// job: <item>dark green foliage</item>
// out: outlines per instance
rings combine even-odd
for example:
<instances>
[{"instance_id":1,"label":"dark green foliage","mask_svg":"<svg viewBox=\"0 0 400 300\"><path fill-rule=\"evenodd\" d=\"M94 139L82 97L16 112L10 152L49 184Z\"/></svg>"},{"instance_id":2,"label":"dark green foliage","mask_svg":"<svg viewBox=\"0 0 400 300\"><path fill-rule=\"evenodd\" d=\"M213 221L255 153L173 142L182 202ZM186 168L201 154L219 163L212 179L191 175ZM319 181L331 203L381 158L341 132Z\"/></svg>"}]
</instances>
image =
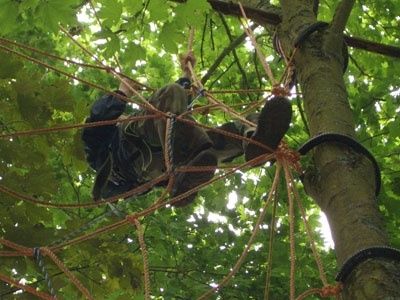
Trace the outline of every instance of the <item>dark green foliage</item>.
<instances>
[{"instance_id":1,"label":"dark green foliage","mask_svg":"<svg viewBox=\"0 0 400 300\"><path fill-rule=\"evenodd\" d=\"M86 47L109 65L116 67L115 57L119 59L125 73L155 88L175 80L181 75L177 55L186 52L189 23L195 30L194 52L197 58L196 72L203 75L230 42L220 18L205 1L191 0L184 4L168 1L103 0L94 2L103 27L99 29L89 4L74 0L0 0L0 35L58 56L94 64L92 60L58 29L60 23ZM223 278L236 262L249 238L254 224L270 188L275 170L274 166L239 172L202 190L193 206L181 209L163 208L143 220L151 277L152 292L156 299L194 299ZM399 226L400 196L399 110L400 66L397 60L350 48L351 62L345 76L359 140L375 155L382 168L383 190L379 198L379 203L394 245L400 246ZM85 164L79 129L45 134L0 140L0 184L38 199L60 203L89 203L94 172ZM83 122L92 102L102 92L0 50L0 132L5 133ZM142 279L143 265L134 227L130 225L64 249L57 254L91 292L95 299L142 299L143 284ZM108 211L107 205L91 209L51 209L35 206L0 193L0 237L29 247L43 246L62 241L67 234L76 230ZM272 213L268 212L264 224L243 266L226 288L221 290L219 299L262 299L264 291L266 266L270 235L268 230ZM356 6L348 25L348 31L352 34L386 44L399 44L398 26L399 2L394 1L366 1ZM232 54L226 56L205 86L214 89L270 88L259 62L254 59L254 52L241 45L235 50L248 79L244 79ZM278 223L274 246L271 286L272 299L287 299L289 284L289 243L288 206L284 183L279 186ZM296 211L296 252L299 263L296 275L298 292L321 285L300 215ZM46 292L45 282L31 258L0 258L0 272L28 282ZM117 89L117 80L102 70L79 67L20 50L51 65L110 90ZM300 116L301 103L293 99L294 117L286 141L295 149L308 138L303 121ZM58 268L46 260L56 291L66 299L78 299L81 295ZM137 212L151 205L164 190L156 188L152 192L118 204L119 209L126 213ZM261 92L249 95L217 94L218 99L241 112L249 102L262 98ZM266 55L273 55L271 66L278 78L284 67L272 49L269 32L261 30L256 33ZM199 121L213 127L232 119L219 109L207 115L196 115ZM323 250L322 238L318 237L316 241L331 280L336 270L333 252ZM312 228L319 228L319 211L316 204L301 191ZM321 1L320 20L329 20L337 1ZM227 23L234 38L243 33L236 18L226 18ZM82 234L119 220L115 215L103 218ZM12 288L0 282L0 298L13 292ZM227 208L230 192L237 195L237 205ZM76 18L78 11L91 17L88 22Z\"/></svg>"}]
</instances>

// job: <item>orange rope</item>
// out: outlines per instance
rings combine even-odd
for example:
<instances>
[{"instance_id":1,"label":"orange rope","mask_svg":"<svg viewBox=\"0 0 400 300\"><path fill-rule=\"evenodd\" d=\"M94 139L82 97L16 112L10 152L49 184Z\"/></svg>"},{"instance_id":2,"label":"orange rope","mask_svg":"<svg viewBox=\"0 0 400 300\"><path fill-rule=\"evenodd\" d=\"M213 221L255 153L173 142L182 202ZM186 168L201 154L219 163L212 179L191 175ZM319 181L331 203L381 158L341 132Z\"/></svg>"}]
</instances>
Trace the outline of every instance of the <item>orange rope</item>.
<instances>
[{"instance_id":1,"label":"orange rope","mask_svg":"<svg viewBox=\"0 0 400 300\"><path fill-rule=\"evenodd\" d=\"M150 111L161 115L166 116L166 114L156 109L152 106L146 101L145 102L135 101L118 93L110 91L103 87L97 84L93 83L64 71L59 69L39 60L7 47L0 45L0 50L8 52L30 61L36 64L44 67L48 69L56 72L72 79L74 79L89 86L93 87L102 91L110 94L117 97L122 100L127 102L131 102L149 110ZM138 99L144 99L142 96Z\"/></svg>"},{"instance_id":2,"label":"orange rope","mask_svg":"<svg viewBox=\"0 0 400 300\"><path fill-rule=\"evenodd\" d=\"M0 273L0 280L25 291L41 299L50 300L54 300L54 299L50 294L43 292L38 291L34 288L31 287L24 284L22 284L15 280L5 275Z\"/></svg>"},{"instance_id":3,"label":"orange rope","mask_svg":"<svg viewBox=\"0 0 400 300\"><path fill-rule=\"evenodd\" d=\"M150 299L151 292L150 289L150 280L149 273L148 258L148 254L144 238L144 233L141 225L138 219L132 216L126 216L127 220L131 223L136 226L137 230L137 234L140 247L142 253L143 265L144 279L145 299L148 300Z\"/></svg>"},{"instance_id":4,"label":"orange rope","mask_svg":"<svg viewBox=\"0 0 400 300\"><path fill-rule=\"evenodd\" d=\"M323 298L331 297L340 295L343 289L343 284L339 283L335 285L327 285L321 288L316 288L310 289L306 291L297 297L296 300L302 300L309 296L316 294Z\"/></svg>"},{"instance_id":5,"label":"orange rope","mask_svg":"<svg viewBox=\"0 0 400 300\"><path fill-rule=\"evenodd\" d=\"M50 257L53 261L69 278L80 291L84 294L87 299L93 300L89 292L80 282L57 257L49 248L45 247L41 248L40 249L44 255L45 254ZM4 239L0 239L0 244L2 244L17 251L20 255L25 256L32 256L34 252L32 248L25 247Z\"/></svg>"},{"instance_id":6,"label":"orange rope","mask_svg":"<svg viewBox=\"0 0 400 300\"><path fill-rule=\"evenodd\" d=\"M293 196L291 192L291 187L292 183L289 176L289 167L286 160L282 160L283 167L285 175L287 191L288 191L289 213L289 222L290 254L290 300L295 300L295 269L296 265L295 264L296 260L295 243L295 233L294 228L295 224L294 215L294 209Z\"/></svg>"},{"instance_id":7,"label":"orange rope","mask_svg":"<svg viewBox=\"0 0 400 300\"><path fill-rule=\"evenodd\" d=\"M0 238L0 244L1 244L15 250L24 256L32 256L33 254L33 249L31 248L25 247L21 245L17 244L5 239Z\"/></svg>"},{"instance_id":8,"label":"orange rope","mask_svg":"<svg viewBox=\"0 0 400 300\"><path fill-rule=\"evenodd\" d=\"M86 123L74 124L68 125L56 126L48 128L41 128L23 131L19 131L11 133L0 134L0 139L7 138L12 138L20 136L29 136L48 133L52 132L63 131L72 129L97 127L101 126L114 124L119 123L123 123L131 121L138 121L150 119L155 119L160 118L160 116L151 114L153 115L131 116L124 119L118 119L101 121Z\"/></svg>"},{"instance_id":9,"label":"orange rope","mask_svg":"<svg viewBox=\"0 0 400 300\"><path fill-rule=\"evenodd\" d=\"M248 120L222 102L221 102L214 97L209 93L205 91L203 86L201 82L197 77L195 73L192 65L189 60L187 66L190 72L194 82L195 83L198 90L204 92L206 97L208 101L219 106L223 111L237 119L241 121L242 123L247 125L251 127L256 127L256 124Z\"/></svg>"},{"instance_id":10,"label":"orange rope","mask_svg":"<svg viewBox=\"0 0 400 300\"><path fill-rule=\"evenodd\" d=\"M260 214L257 220L250 238L246 246L238 260L232 269L220 282L216 287L214 287L199 297L198 300L202 300L206 299L212 295L218 290L225 286L238 271L240 267L243 263L258 232L265 217L267 210L267 208L273 197L275 197L276 192L280 177L281 166L277 163L277 167L272 185L271 190Z\"/></svg>"},{"instance_id":11,"label":"orange rope","mask_svg":"<svg viewBox=\"0 0 400 300\"><path fill-rule=\"evenodd\" d=\"M38 200L31 196L21 193L15 191L0 184L0 191L14 198L32 203L41 206L52 208L64 208L68 209L79 208L90 208L95 207L109 203L113 203L118 201L122 198L127 198L144 192L150 189L155 185L163 181L168 178L168 175L163 174L158 177L126 192L103 200L91 203L80 204L58 203L53 203L47 200Z\"/></svg>"},{"instance_id":12,"label":"orange rope","mask_svg":"<svg viewBox=\"0 0 400 300\"><path fill-rule=\"evenodd\" d=\"M63 263L49 248L45 247L39 249L43 252L43 254L47 255L64 273L72 282L82 293L86 298L90 300L94 300L90 293L77 278Z\"/></svg>"},{"instance_id":13,"label":"orange rope","mask_svg":"<svg viewBox=\"0 0 400 300\"><path fill-rule=\"evenodd\" d=\"M87 53L93 58L101 65L107 67L107 70L116 78L121 82L122 82L129 88L131 92L141 100L142 104L145 108L149 109L152 111L156 111L160 114L162 112L157 109L150 103L131 85L129 81L128 81L117 73L114 69L106 65L95 56L97 55L94 54L85 47L80 43L64 28L60 25L59 24L60 29L80 48L85 52Z\"/></svg>"},{"instance_id":14,"label":"orange rope","mask_svg":"<svg viewBox=\"0 0 400 300\"><path fill-rule=\"evenodd\" d=\"M272 86L274 86L278 85L278 83L274 77L272 71L263 54L260 47L257 42L255 38L254 34L252 30L248 24L248 19L241 3L239 1L239 5L243 18L244 18L244 22L240 19L241 22L247 35L250 39L258 57L265 71L271 82Z\"/></svg>"},{"instance_id":15,"label":"orange rope","mask_svg":"<svg viewBox=\"0 0 400 300\"><path fill-rule=\"evenodd\" d=\"M268 250L267 268L265 285L264 294L264 300L268 300L269 298L269 294L270 286L272 271L272 264L273 248L273 244L275 236L276 211L278 202L278 189L276 189L274 197L274 205L273 207L269 233L270 238Z\"/></svg>"},{"instance_id":16,"label":"orange rope","mask_svg":"<svg viewBox=\"0 0 400 300\"><path fill-rule=\"evenodd\" d=\"M302 218L306 228L306 233L307 233L310 244L313 254L315 260L319 271L320 278L324 286L328 286L328 283L325 272L323 266L321 258L318 251L317 250L315 241L311 227L306 217L306 213L302 204L301 201L299 194L296 187L294 185L295 183L293 177L290 170L289 169L289 174L292 185L292 192L299 208L302 216Z\"/></svg>"}]
</instances>

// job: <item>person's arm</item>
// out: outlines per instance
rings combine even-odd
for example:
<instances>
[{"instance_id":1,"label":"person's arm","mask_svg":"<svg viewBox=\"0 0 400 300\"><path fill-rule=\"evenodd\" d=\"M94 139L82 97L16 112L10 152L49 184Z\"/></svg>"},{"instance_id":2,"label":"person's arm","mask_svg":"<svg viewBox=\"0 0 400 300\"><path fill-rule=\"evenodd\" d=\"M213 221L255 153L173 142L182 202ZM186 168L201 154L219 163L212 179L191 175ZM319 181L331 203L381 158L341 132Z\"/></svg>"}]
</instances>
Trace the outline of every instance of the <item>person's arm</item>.
<instances>
[{"instance_id":1,"label":"person's arm","mask_svg":"<svg viewBox=\"0 0 400 300\"><path fill-rule=\"evenodd\" d=\"M109 149L113 139L117 133L117 127L114 123L113 125L109 125L84 128L82 138L85 148L86 158L89 164L93 169L98 170L106 159L109 152ZM124 111L126 106L126 102L116 96L108 94L103 96L94 103L91 109L90 116L86 119L85 123L96 122L100 121L118 119ZM125 96L124 92L120 90L116 92L124 96Z\"/></svg>"}]
</instances>

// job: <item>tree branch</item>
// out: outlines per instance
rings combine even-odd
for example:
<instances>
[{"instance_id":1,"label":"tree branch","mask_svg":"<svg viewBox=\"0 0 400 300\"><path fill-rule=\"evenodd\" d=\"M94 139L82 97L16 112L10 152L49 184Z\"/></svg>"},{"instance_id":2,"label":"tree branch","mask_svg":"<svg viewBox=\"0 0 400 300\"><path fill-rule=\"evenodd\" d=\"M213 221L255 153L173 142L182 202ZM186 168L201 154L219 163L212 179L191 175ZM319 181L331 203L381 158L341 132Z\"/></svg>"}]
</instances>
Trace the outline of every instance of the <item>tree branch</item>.
<instances>
[{"instance_id":1,"label":"tree branch","mask_svg":"<svg viewBox=\"0 0 400 300\"><path fill-rule=\"evenodd\" d=\"M226 56L243 42L246 37L246 33L244 33L230 43L221 53L217 58L213 64L209 69L206 74L202 77L201 82L204 85L215 71L220 64ZM259 25L254 24L253 26L252 24L252 29L253 29Z\"/></svg>"},{"instance_id":2,"label":"tree branch","mask_svg":"<svg viewBox=\"0 0 400 300\"><path fill-rule=\"evenodd\" d=\"M400 58L400 48L398 47L387 45L382 44L370 41L356 37L352 37L345 35L344 38L348 46L355 48L366 50L366 51L381 54L387 56L396 58Z\"/></svg>"},{"instance_id":3,"label":"tree branch","mask_svg":"<svg viewBox=\"0 0 400 300\"><path fill-rule=\"evenodd\" d=\"M348 46L387 56L396 58L400 58L400 48L398 47L382 44L377 43L356 37L352 37L345 35L344 38ZM276 25L280 24L282 19L280 14L278 10L271 10L259 9L245 6L247 16L254 21L263 26L268 25ZM208 0L208 2L214 10L228 15L241 16L239 5L230 1L224 0ZM171 1L182 3L186 2L186 0L173 0Z\"/></svg>"},{"instance_id":4,"label":"tree branch","mask_svg":"<svg viewBox=\"0 0 400 300\"><path fill-rule=\"evenodd\" d=\"M351 12L355 2L355 0L342 0L338 5L331 23L331 28L333 32L341 34L344 30Z\"/></svg>"},{"instance_id":5,"label":"tree branch","mask_svg":"<svg viewBox=\"0 0 400 300\"><path fill-rule=\"evenodd\" d=\"M243 81L246 88L250 88L250 86L246 73L241 64L238 56L235 49L232 49L232 53L234 57L238 68L243 78ZM228 25L223 15L224 14L219 13L221 20L226 32L230 42L233 42L234 39L231 33ZM251 101L251 99L250 95L248 95L250 99Z\"/></svg>"}]
</instances>

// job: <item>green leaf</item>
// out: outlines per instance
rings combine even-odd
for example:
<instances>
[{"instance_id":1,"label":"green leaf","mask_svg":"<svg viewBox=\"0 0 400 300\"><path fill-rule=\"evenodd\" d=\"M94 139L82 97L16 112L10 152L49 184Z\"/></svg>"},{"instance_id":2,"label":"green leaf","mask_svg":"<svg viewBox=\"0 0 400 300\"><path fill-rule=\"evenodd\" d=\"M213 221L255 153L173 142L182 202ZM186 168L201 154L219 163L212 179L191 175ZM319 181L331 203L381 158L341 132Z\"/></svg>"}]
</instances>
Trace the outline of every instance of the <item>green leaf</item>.
<instances>
[{"instance_id":1,"label":"green leaf","mask_svg":"<svg viewBox=\"0 0 400 300\"><path fill-rule=\"evenodd\" d=\"M205 0L188 0L183 4L178 6L174 11L176 13L176 17L174 21L177 27L182 27L180 28L185 29L190 26L195 27L204 23L204 15L209 11L211 7L209 3Z\"/></svg>"},{"instance_id":2,"label":"green leaf","mask_svg":"<svg viewBox=\"0 0 400 300\"><path fill-rule=\"evenodd\" d=\"M35 9L38 5L40 2L40 0L23 0L25 1L21 1L19 5L19 10L20 12L31 9Z\"/></svg>"},{"instance_id":3,"label":"green leaf","mask_svg":"<svg viewBox=\"0 0 400 300\"><path fill-rule=\"evenodd\" d=\"M134 65L134 63L138 60L142 60L146 58L146 51L142 46L132 43L130 43L121 57L126 63Z\"/></svg>"},{"instance_id":4,"label":"green leaf","mask_svg":"<svg viewBox=\"0 0 400 300\"><path fill-rule=\"evenodd\" d=\"M128 0L124 0L123 5L126 10L130 15L134 15L136 13L140 10L143 9L144 5L143 1L141 0L134 0L136 1Z\"/></svg>"},{"instance_id":5,"label":"green leaf","mask_svg":"<svg viewBox=\"0 0 400 300\"><path fill-rule=\"evenodd\" d=\"M42 2L37 8L37 21L43 29L49 30L55 32L59 31L59 25L60 23L64 25L69 24L73 19L73 14L74 12L70 5L75 2L70 0L51 0Z\"/></svg>"},{"instance_id":6,"label":"green leaf","mask_svg":"<svg viewBox=\"0 0 400 300\"><path fill-rule=\"evenodd\" d=\"M153 21L162 21L167 19L170 15L170 6L169 6L167 1L161 0L151 0L149 3L147 10L148 9L150 15L149 19Z\"/></svg>"},{"instance_id":7,"label":"green leaf","mask_svg":"<svg viewBox=\"0 0 400 300\"><path fill-rule=\"evenodd\" d=\"M159 43L164 47L167 52L173 53L177 53L178 51L177 40L181 39L179 32L178 32L176 27L171 23L165 23L163 27L159 36Z\"/></svg>"},{"instance_id":8,"label":"green leaf","mask_svg":"<svg viewBox=\"0 0 400 300\"><path fill-rule=\"evenodd\" d=\"M0 23L1 21L0 29L0 33L2 34L6 34L11 32L14 28L18 26L17 20L18 14L18 5L16 1L8 0L0 0Z\"/></svg>"},{"instance_id":9,"label":"green leaf","mask_svg":"<svg viewBox=\"0 0 400 300\"><path fill-rule=\"evenodd\" d=\"M120 50L120 42L117 35L113 35L105 45L106 47L104 52L103 53L104 57L107 58L111 58L114 54Z\"/></svg>"},{"instance_id":10,"label":"green leaf","mask_svg":"<svg viewBox=\"0 0 400 300\"><path fill-rule=\"evenodd\" d=\"M100 18L104 20L103 25L110 27L115 24L119 23L120 19L121 19L122 9L122 4L119 2L115 0L105 0L101 2L102 6L98 14Z\"/></svg>"},{"instance_id":11,"label":"green leaf","mask_svg":"<svg viewBox=\"0 0 400 300\"><path fill-rule=\"evenodd\" d=\"M12 57L4 55L0 55L0 79L12 78L16 78L17 72L21 69L23 65L21 61L17 60Z\"/></svg>"}]
</instances>

